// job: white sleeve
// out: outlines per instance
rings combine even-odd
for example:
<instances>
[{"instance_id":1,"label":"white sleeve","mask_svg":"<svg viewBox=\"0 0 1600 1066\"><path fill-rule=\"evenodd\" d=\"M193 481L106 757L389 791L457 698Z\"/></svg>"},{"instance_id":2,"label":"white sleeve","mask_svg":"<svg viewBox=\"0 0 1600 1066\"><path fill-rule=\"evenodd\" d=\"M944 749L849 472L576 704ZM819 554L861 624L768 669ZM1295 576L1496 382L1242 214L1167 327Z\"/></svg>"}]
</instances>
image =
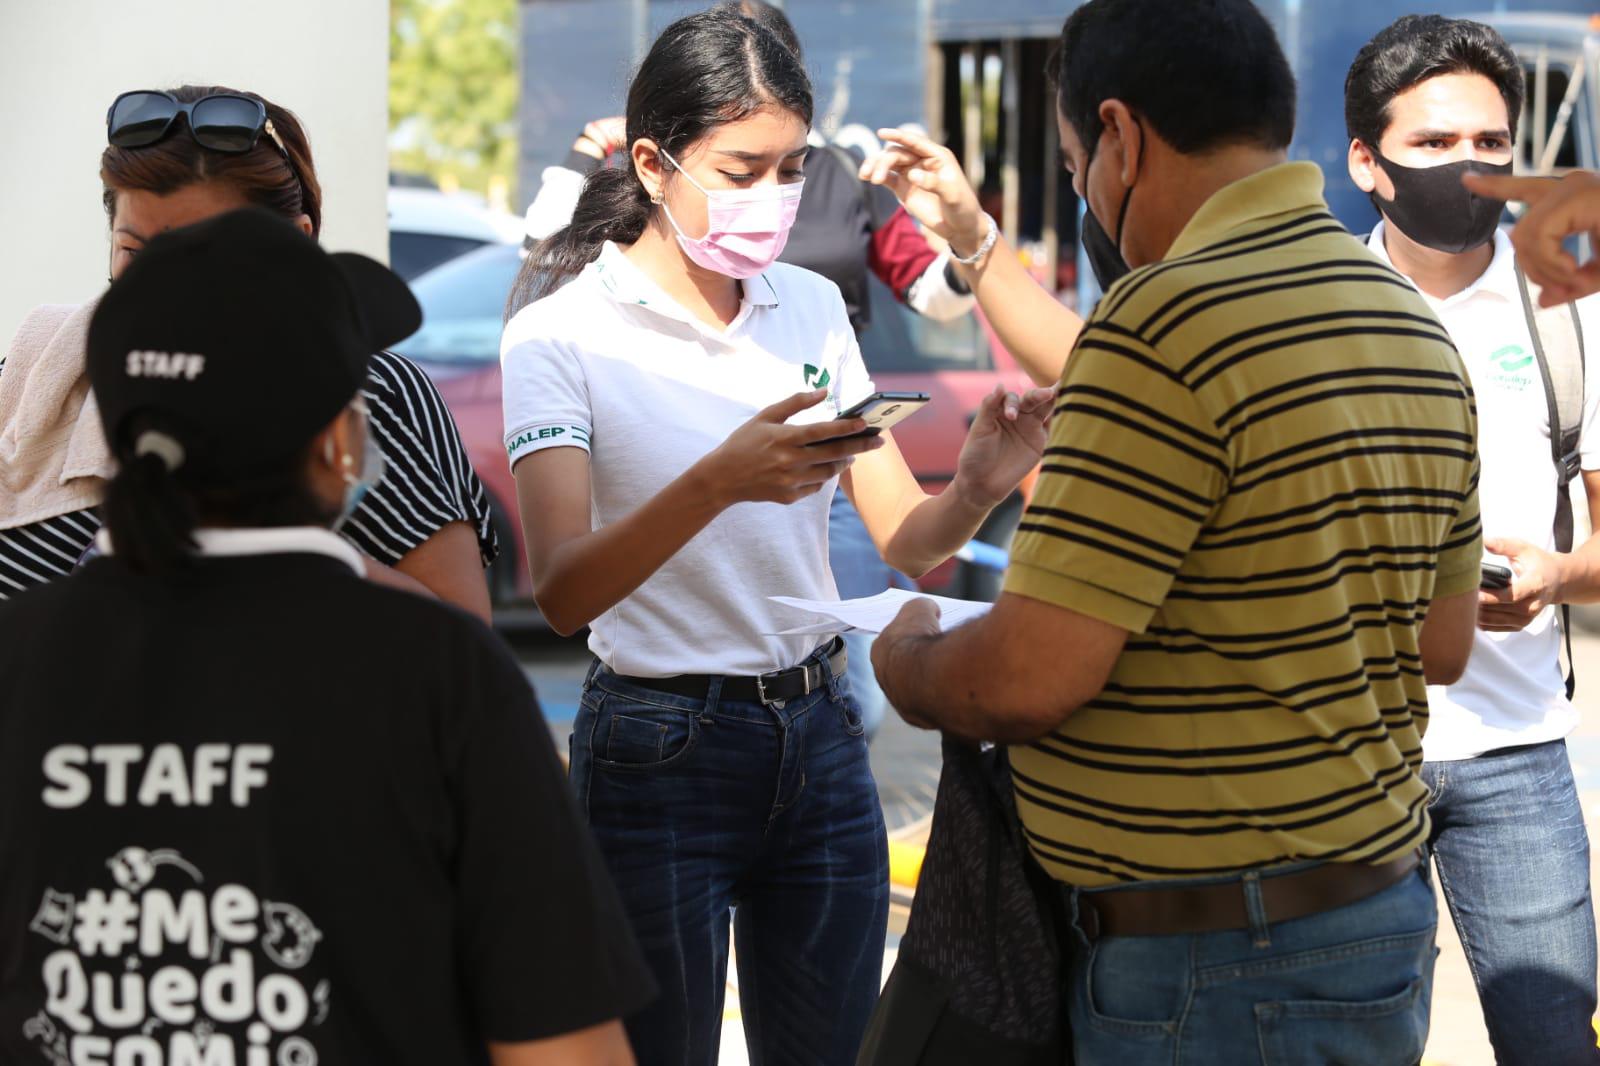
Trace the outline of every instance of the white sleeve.
<instances>
[{"instance_id":1,"label":"white sleeve","mask_svg":"<svg viewBox=\"0 0 1600 1066\"><path fill-rule=\"evenodd\" d=\"M946 268L951 256L945 251L932 261L924 272L913 281L906 294L906 305L919 314L939 322L952 321L970 312L976 305L976 298L971 292L961 293L950 287Z\"/></svg>"},{"instance_id":2,"label":"white sleeve","mask_svg":"<svg viewBox=\"0 0 1600 1066\"><path fill-rule=\"evenodd\" d=\"M1600 470L1600 295L1578 301L1579 316L1582 329L1585 367L1584 400L1580 425L1580 465L1583 471Z\"/></svg>"},{"instance_id":3,"label":"white sleeve","mask_svg":"<svg viewBox=\"0 0 1600 1066\"><path fill-rule=\"evenodd\" d=\"M503 400L505 435L503 440L512 468L524 456L553 447L577 447L589 452L593 419L588 387L581 363L569 345L537 333L537 326L521 312L508 325L502 345Z\"/></svg>"},{"instance_id":4,"label":"white sleeve","mask_svg":"<svg viewBox=\"0 0 1600 1066\"><path fill-rule=\"evenodd\" d=\"M539 191L527 210L525 217L525 236L533 241L543 240L570 223L578 202L586 175L562 166L550 166L543 171Z\"/></svg>"}]
</instances>

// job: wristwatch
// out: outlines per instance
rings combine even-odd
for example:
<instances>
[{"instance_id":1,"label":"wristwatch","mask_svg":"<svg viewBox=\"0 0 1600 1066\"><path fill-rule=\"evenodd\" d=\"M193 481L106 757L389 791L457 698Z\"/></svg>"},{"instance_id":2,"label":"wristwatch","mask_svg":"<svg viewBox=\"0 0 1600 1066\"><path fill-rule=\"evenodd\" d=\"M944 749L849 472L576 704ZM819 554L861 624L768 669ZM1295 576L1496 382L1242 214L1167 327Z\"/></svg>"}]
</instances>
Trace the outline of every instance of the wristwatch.
<instances>
[{"instance_id":1,"label":"wristwatch","mask_svg":"<svg viewBox=\"0 0 1600 1066\"><path fill-rule=\"evenodd\" d=\"M964 266L974 266L994 248L999 236L998 226L991 215L985 212L984 217L988 224L988 232L978 249L970 257L962 257L956 254L952 246L950 253L952 261Z\"/></svg>"}]
</instances>

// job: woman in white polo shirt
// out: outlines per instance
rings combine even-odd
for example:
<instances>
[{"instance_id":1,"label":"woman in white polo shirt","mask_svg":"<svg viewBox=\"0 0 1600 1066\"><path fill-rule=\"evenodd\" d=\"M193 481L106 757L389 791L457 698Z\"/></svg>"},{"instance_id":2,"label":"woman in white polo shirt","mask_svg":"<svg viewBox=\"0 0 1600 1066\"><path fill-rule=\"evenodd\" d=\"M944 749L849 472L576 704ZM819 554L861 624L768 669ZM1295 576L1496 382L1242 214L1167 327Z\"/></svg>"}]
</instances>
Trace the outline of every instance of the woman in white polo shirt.
<instances>
[{"instance_id":1,"label":"woman in white polo shirt","mask_svg":"<svg viewBox=\"0 0 1600 1066\"><path fill-rule=\"evenodd\" d=\"M837 486L849 493L888 562L920 574L952 555L1040 457L1051 393L988 397L961 455L956 480L940 497L923 494L888 436L818 444L865 427L836 415L873 391L838 290L816 274L775 262L798 204L813 100L802 65L772 34L736 12L715 9L674 22L653 45L628 93L629 166L591 174L571 224L533 250L518 287L541 297L511 318L502 345L507 436L538 604L559 632L591 627L592 666L572 737L572 779L664 994L628 1025L641 1063L714 1063L718 1049L731 908L735 915L742 1012L754 1062L852 1062L878 990L887 911L886 842L858 712L848 694L839 642L776 634L805 622L769 600L770 595L835 598L827 557L828 505Z\"/></svg>"}]
</instances>

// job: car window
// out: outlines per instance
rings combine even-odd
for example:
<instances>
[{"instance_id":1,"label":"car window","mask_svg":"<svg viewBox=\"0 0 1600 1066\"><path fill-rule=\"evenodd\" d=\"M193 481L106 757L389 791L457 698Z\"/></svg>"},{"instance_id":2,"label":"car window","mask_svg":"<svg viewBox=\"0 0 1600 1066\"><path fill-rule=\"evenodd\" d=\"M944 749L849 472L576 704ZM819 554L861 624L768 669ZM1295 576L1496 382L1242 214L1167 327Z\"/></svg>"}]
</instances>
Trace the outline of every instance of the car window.
<instances>
[{"instance_id":1,"label":"car window","mask_svg":"<svg viewBox=\"0 0 1600 1066\"><path fill-rule=\"evenodd\" d=\"M990 371L994 369L993 356L985 332L975 314L967 314L951 322L939 322L916 314L895 299L891 291L875 277L869 275L871 322L860 338L863 356L870 373L919 373L953 370Z\"/></svg>"},{"instance_id":2,"label":"car window","mask_svg":"<svg viewBox=\"0 0 1600 1066\"><path fill-rule=\"evenodd\" d=\"M452 260L417 278L410 286L423 310L423 328L394 348L401 354L424 363L480 363L498 361L505 303L521 263L516 245L491 245Z\"/></svg>"},{"instance_id":3,"label":"car window","mask_svg":"<svg viewBox=\"0 0 1600 1066\"><path fill-rule=\"evenodd\" d=\"M475 238L399 231L390 231L389 249L391 269L408 281L443 263L484 246L487 242Z\"/></svg>"}]
</instances>

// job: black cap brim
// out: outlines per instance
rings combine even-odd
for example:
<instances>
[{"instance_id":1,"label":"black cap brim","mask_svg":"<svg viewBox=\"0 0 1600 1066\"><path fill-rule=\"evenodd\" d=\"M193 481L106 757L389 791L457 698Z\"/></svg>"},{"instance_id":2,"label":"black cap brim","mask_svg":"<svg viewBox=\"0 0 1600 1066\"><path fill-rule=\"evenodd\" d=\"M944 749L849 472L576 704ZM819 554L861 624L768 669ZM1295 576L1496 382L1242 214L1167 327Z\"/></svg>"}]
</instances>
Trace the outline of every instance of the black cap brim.
<instances>
[{"instance_id":1,"label":"black cap brim","mask_svg":"<svg viewBox=\"0 0 1600 1066\"><path fill-rule=\"evenodd\" d=\"M406 283L387 267L368 257L356 253L338 252L329 256L343 275L357 307L366 339L372 352L388 348L416 332L421 326L423 317L420 306Z\"/></svg>"}]
</instances>

